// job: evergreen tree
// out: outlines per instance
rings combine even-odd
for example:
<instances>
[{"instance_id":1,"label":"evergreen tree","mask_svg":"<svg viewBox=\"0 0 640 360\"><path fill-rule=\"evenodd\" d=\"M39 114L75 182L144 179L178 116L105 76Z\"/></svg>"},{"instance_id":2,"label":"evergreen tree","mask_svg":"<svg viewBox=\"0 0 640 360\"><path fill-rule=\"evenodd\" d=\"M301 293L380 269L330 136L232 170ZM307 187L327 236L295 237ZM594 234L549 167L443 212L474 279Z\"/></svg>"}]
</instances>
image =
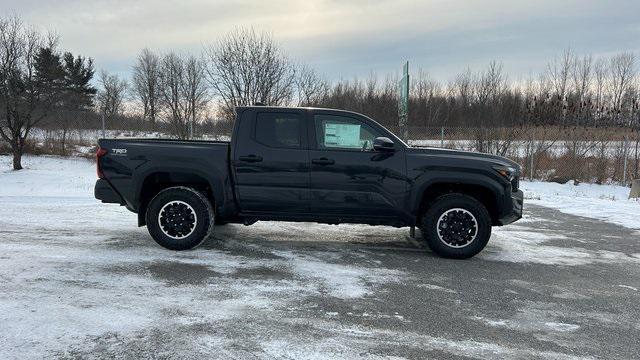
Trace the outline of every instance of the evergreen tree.
<instances>
[{"instance_id":1,"label":"evergreen tree","mask_svg":"<svg viewBox=\"0 0 640 360\"><path fill-rule=\"evenodd\" d=\"M34 68L33 87L43 96L49 99L49 105L54 107L58 105L65 88L65 72L59 55L57 55L52 47L41 47L34 56Z\"/></svg>"},{"instance_id":2,"label":"evergreen tree","mask_svg":"<svg viewBox=\"0 0 640 360\"><path fill-rule=\"evenodd\" d=\"M71 52L66 52L63 57L64 79L66 96L65 107L71 110L83 110L90 109L93 105L93 99L97 92L97 89L93 87L90 83L94 75L93 61L91 58L87 58L80 56L75 57Z\"/></svg>"}]
</instances>

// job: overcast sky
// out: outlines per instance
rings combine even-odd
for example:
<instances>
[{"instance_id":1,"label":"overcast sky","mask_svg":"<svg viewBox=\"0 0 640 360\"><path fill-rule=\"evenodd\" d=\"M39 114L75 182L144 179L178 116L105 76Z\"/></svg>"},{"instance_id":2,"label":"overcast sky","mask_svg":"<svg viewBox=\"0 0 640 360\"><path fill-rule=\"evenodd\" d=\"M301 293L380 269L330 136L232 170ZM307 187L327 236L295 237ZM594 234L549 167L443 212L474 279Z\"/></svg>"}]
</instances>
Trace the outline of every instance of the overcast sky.
<instances>
[{"instance_id":1,"label":"overcast sky","mask_svg":"<svg viewBox=\"0 0 640 360\"><path fill-rule=\"evenodd\" d=\"M0 14L15 14L39 28L55 30L60 36L62 48L94 58L97 68L128 74L138 52L145 47L161 51L171 50L199 53L203 46L238 26L250 27L270 32L293 59L310 65L331 79L363 77L371 73L399 72L404 61L409 59L412 71L421 67L440 80L447 80L468 67L479 69L493 59L501 61L511 77L516 79L540 72L548 61L569 46L577 53L590 53L597 56L619 52L640 50L640 0L634 0L537 0L521 1L494 0L470 1L433 0L415 1L404 0L388 1L381 0L253 1L187 0L177 1L141 0L115 1L67 0L0 0Z\"/></svg>"}]
</instances>

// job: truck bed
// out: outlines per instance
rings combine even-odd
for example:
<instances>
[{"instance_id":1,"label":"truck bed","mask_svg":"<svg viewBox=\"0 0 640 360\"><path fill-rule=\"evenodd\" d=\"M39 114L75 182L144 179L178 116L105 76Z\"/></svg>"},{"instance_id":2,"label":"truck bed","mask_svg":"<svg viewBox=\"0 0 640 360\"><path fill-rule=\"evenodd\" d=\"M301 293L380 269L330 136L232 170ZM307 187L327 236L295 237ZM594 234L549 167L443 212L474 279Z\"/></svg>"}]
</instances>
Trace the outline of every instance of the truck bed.
<instances>
[{"instance_id":1,"label":"truck bed","mask_svg":"<svg viewBox=\"0 0 640 360\"><path fill-rule=\"evenodd\" d=\"M137 212L149 199L144 198L146 192L165 181L190 183L194 181L202 183L203 188L215 193L215 198L221 200L216 206L228 208L232 211L236 206L227 206L233 203L233 190L231 186L229 160L230 142L226 141L160 139L132 139L100 139L98 143L101 149L105 149L106 153L99 160L105 183L116 192L128 209ZM139 219L141 223L145 219Z\"/></svg>"}]
</instances>

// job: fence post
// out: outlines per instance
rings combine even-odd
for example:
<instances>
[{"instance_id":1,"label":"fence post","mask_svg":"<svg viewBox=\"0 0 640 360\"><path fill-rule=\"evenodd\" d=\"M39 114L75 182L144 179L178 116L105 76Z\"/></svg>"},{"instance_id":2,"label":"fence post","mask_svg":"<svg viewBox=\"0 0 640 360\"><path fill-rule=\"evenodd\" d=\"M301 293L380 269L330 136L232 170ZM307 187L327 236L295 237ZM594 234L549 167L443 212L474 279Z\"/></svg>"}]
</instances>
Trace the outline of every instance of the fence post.
<instances>
[{"instance_id":1,"label":"fence post","mask_svg":"<svg viewBox=\"0 0 640 360\"><path fill-rule=\"evenodd\" d=\"M624 152L623 170L623 184L625 187L627 183L626 180L627 169L628 155L628 135L625 135L624 143L624 147L623 154Z\"/></svg>"},{"instance_id":2,"label":"fence post","mask_svg":"<svg viewBox=\"0 0 640 360\"><path fill-rule=\"evenodd\" d=\"M530 172L529 180L532 181L533 179L534 169L533 171L534 157L534 151L531 152L529 168Z\"/></svg>"},{"instance_id":3,"label":"fence post","mask_svg":"<svg viewBox=\"0 0 640 360\"><path fill-rule=\"evenodd\" d=\"M441 129L441 148L444 148L444 126L442 126Z\"/></svg>"},{"instance_id":4,"label":"fence post","mask_svg":"<svg viewBox=\"0 0 640 360\"><path fill-rule=\"evenodd\" d=\"M102 138L105 138L106 137L105 132L105 117L104 113L101 114L102 128Z\"/></svg>"}]
</instances>

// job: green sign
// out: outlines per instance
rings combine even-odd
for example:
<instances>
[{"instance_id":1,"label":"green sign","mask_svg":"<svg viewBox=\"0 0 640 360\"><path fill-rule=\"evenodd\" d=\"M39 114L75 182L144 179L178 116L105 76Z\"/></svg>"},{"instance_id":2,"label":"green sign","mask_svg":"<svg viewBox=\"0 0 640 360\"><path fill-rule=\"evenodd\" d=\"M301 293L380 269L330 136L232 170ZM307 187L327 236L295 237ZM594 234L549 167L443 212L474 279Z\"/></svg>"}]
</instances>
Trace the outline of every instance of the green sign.
<instances>
[{"instance_id":1,"label":"green sign","mask_svg":"<svg viewBox=\"0 0 640 360\"><path fill-rule=\"evenodd\" d=\"M400 130L401 134L400 135L405 141L408 140L408 129L407 125L408 119L409 93L409 83L408 60L403 67L403 75L400 81L399 86L399 100L398 107L399 123L398 123Z\"/></svg>"}]
</instances>

